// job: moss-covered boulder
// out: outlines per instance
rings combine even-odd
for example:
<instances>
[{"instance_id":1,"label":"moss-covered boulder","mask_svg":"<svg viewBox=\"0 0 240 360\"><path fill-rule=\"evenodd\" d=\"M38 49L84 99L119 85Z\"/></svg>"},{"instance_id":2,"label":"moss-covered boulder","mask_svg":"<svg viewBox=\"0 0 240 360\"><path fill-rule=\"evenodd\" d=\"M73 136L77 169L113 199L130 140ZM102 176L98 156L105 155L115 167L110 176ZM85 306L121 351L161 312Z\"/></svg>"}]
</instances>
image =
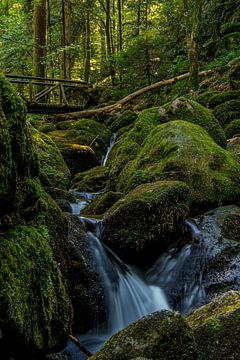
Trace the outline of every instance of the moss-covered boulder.
<instances>
[{"instance_id":1,"label":"moss-covered boulder","mask_svg":"<svg viewBox=\"0 0 240 360\"><path fill-rule=\"evenodd\" d=\"M121 192L117 192L107 191L109 192L104 193L97 197L93 199L93 200L86 208L85 207L81 213L85 215L98 215L103 214L113 206L123 195Z\"/></svg>"},{"instance_id":2,"label":"moss-covered boulder","mask_svg":"<svg viewBox=\"0 0 240 360\"><path fill-rule=\"evenodd\" d=\"M197 346L203 356L203 360L222 360L229 359L238 360L240 357L239 338L240 330L240 292L231 291L217 298L210 303L198 309L191 314L186 319L193 331Z\"/></svg>"},{"instance_id":3,"label":"moss-covered boulder","mask_svg":"<svg viewBox=\"0 0 240 360\"><path fill-rule=\"evenodd\" d=\"M163 121L176 120L182 120L190 122L198 125L205 129L208 133L215 141L219 145L225 148L226 146L226 140L224 132L218 121L214 116L210 110L204 107L198 103L192 100L181 97L172 102L165 105L160 109L162 116Z\"/></svg>"},{"instance_id":4,"label":"moss-covered boulder","mask_svg":"<svg viewBox=\"0 0 240 360\"><path fill-rule=\"evenodd\" d=\"M131 125L129 124L133 124L137 117L136 113L135 113L129 109L127 109L122 112L118 113L116 118L111 125L110 128L113 133L115 133L122 128Z\"/></svg>"},{"instance_id":5,"label":"moss-covered boulder","mask_svg":"<svg viewBox=\"0 0 240 360\"><path fill-rule=\"evenodd\" d=\"M121 256L125 260L130 263L139 264L145 267L154 260L159 253L167 248L171 243L176 241L182 232L183 228L184 220L188 213L189 207L189 191L187 186L183 182L165 181L157 181L159 182L141 185L126 195L124 199L118 201L109 211L104 220L103 225L102 240Z\"/></svg>"},{"instance_id":6,"label":"moss-covered boulder","mask_svg":"<svg viewBox=\"0 0 240 360\"><path fill-rule=\"evenodd\" d=\"M70 179L71 175L69 170L62 156L60 151L53 141L50 137L40 132L36 129L32 127L31 129L31 133L33 137L34 143L36 147L36 151L40 162L40 176L41 182L43 186L47 186L56 187L64 189L68 189L70 185Z\"/></svg>"},{"instance_id":7,"label":"moss-covered boulder","mask_svg":"<svg viewBox=\"0 0 240 360\"><path fill-rule=\"evenodd\" d=\"M234 120L225 128L225 132L227 139L233 138L235 136L240 136L240 119L235 119L237 120Z\"/></svg>"},{"instance_id":8,"label":"moss-covered boulder","mask_svg":"<svg viewBox=\"0 0 240 360\"><path fill-rule=\"evenodd\" d=\"M176 180L185 181L189 186L191 190L191 202L193 207L211 207L225 203L234 201L240 194L240 169L239 165L228 151L224 150L214 142L204 129L197 125L178 120L180 121L172 121L162 125L155 127L146 139L137 157L126 165L117 180L116 185L117 191L123 191L127 192L140 184L160 180Z\"/></svg>"},{"instance_id":9,"label":"moss-covered boulder","mask_svg":"<svg viewBox=\"0 0 240 360\"><path fill-rule=\"evenodd\" d=\"M227 101L219 105L214 108L213 112L215 116L224 128L234 120L239 119L240 117L240 100L229 100L231 101Z\"/></svg>"},{"instance_id":10,"label":"moss-covered boulder","mask_svg":"<svg viewBox=\"0 0 240 360\"><path fill-rule=\"evenodd\" d=\"M26 122L26 109L20 98L16 96L10 85L1 76L0 81L0 182L0 315L1 341L1 353L4 359L9 355L18 358L33 359L65 344L70 329L71 319L71 306L60 270L59 263L64 250L64 239L63 235L66 224L57 205L43 190L38 179L39 170L37 157L30 132ZM63 272L67 270L63 260L61 267Z\"/></svg>"},{"instance_id":11,"label":"moss-covered boulder","mask_svg":"<svg viewBox=\"0 0 240 360\"><path fill-rule=\"evenodd\" d=\"M82 171L85 171L93 167L99 166L99 162L94 151L93 150L90 146L74 144L65 144L65 145L61 147L61 152L66 163L72 175L73 176L78 173Z\"/></svg>"},{"instance_id":12,"label":"moss-covered boulder","mask_svg":"<svg viewBox=\"0 0 240 360\"><path fill-rule=\"evenodd\" d=\"M80 119L70 123L66 130L58 130L48 133L57 144L61 150L63 146L74 144L82 145L91 147L96 154L99 161L100 161L102 156L103 156L108 145L111 133L106 126L95 121L91 119ZM66 125L66 122L63 123Z\"/></svg>"},{"instance_id":13,"label":"moss-covered boulder","mask_svg":"<svg viewBox=\"0 0 240 360\"><path fill-rule=\"evenodd\" d=\"M199 355L192 331L184 319L177 313L166 311L160 311L139 320L113 336L107 341L96 355L90 358L92 360L106 360L110 359L119 360L126 360L140 358L156 360L180 360L184 359L189 360L197 360Z\"/></svg>"},{"instance_id":14,"label":"moss-covered boulder","mask_svg":"<svg viewBox=\"0 0 240 360\"><path fill-rule=\"evenodd\" d=\"M109 173L109 169L106 167L99 166L91 169L87 171L76 174L72 182L72 186L71 187L75 190L82 192L96 192L100 190L103 190L107 182Z\"/></svg>"},{"instance_id":15,"label":"moss-covered boulder","mask_svg":"<svg viewBox=\"0 0 240 360\"><path fill-rule=\"evenodd\" d=\"M50 123L46 122L47 123L44 123L38 127L38 130L43 133L46 134L48 133L56 130L56 125L54 123Z\"/></svg>"},{"instance_id":16,"label":"moss-covered boulder","mask_svg":"<svg viewBox=\"0 0 240 360\"><path fill-rule=\"evenodd\" d=\"M228 140L228 144L227 147L228 151L232 153L233 157L240 163L240 136L237 136L233 138Z\"/></svg>"}]
</instances>

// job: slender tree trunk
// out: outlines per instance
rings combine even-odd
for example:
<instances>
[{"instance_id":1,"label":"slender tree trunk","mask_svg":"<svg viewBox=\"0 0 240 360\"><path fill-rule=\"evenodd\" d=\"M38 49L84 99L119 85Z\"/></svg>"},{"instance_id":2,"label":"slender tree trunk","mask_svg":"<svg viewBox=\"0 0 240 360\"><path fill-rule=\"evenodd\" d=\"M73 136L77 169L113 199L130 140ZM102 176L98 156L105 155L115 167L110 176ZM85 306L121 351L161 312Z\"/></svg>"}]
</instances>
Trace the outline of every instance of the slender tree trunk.
<instances>
[{"instance_id":1,"label":"slender tree trunk","mask_svg":"<svg viewBox=\"0 0 240 360\"><path fill-rule=\"evenodd\" d=\"M70 45L71 47L71 1L69 0L62 0L62 45L64 48L62 54L62 75L61 73L62 78L67 79L71 79L71 67L72 59Z\"/></svg>"},{"instance_id":2,"label":"slender tree trunk","mask_svg":"<svg viewBox=\"0 0 240 360\"><path fill-rule=\"evenodd\" d=\"M106 35L107 51L109 64L110 72L112 82L113 86L115 82L115 71L114 67L112 50L111 45L111 7L110 0L106 0Z\"/></svg>"},{"instance_id":3,"label":"slender tree trunk","mask_svg":"<svg viewBox=\"0 0 240 360\"><path fill-rule=\"evenodd\" d=\"M52 37L51 20L51 13L50 2L51 1L47 0L47 40L49 52L50 60L50 66L49 64L51 76L53 79L55 76L54 71L54 67L52 55Z\"/></svg>"},{"instance_id":4,"label":"slender tree trunk","mask_svg":"<svg viewBox=\"0 0 240 360\"><path fill-rule=\"evenodd\" d=\"M106 44L105 31L104 22L102 21L101 20L99 30L101 42L101 46L100 63L100 71L101 73L105 71L106 69Z\"/></svg>"},{"instance_id":5,"label":"slender tree trunk","mask_svg":"<svg viewBox=\"0 0 240 360\"><path fill-rule=\"evenodd\" d=\"M148 84L149 86L151 83L151 68L149 52L148 38L148 34L146 33L146 46L145 51L146 69L146 73ZM148 30L148 13L149 9L148 4L148 0L146 0L145 17L145 21L146 31Z\"/></svg>"},{"instance_id":6,"label":"slender tree trunk","mask_svg":"<svg viewBox=\"0 0 240 360\"><path fill-rule=\"evenodd\" d=\"M90 27L90 9L88 8L86 12L85 25L85 53L84 72L84 81L89 81L90 72L90 68L91 50L91 46Z\"/></svg>"},{"instance_id":7,"label":"slender tree trunk","mask_svg":"<svg viewBox=\"0 0 240 360\"><path fill-rule=\"evenodd\" d=\"M34 0L33 22L34 24L34 37L33 60L33 75L39 77L45 77L46 73L45 57L46 53L46 0Z\"/></svg>"},{"instance_id":8,"label":"slender tree trunk","mask_svg":"<svg viewBox=\"0 0 240 360\"><path fill-rule=\"evenodd\" d=\"M138 36L140 33L141 16L141 0L138 0L137 5L137 12L136 25L133 29L133 34L134 36Z\"/></svg>"},{"instance_id":9,"label":"slender tree trunk","mask_svg":"<svg viewBox=\"0 0 240 360\"><path fill-rule=\"evenodd\" d=\"M195 91L197 91L199 87L199 40L201 25L201 19L203 0L196 0L193 12L192 29L190 38L189 51L189 58L190 66L189 71L190 75L189 78L189 82L190 90Z\"/></svg>"},{"instance_id":10,"label":"slender tree trunk","mask_svg":"<svg viewBox=\"0 0 240 360\"><path fill-rule=\"evenodd\" d=\"M118 2L118 50L121 51L122 51L123 47L123 43L122 30L122 0L117 0Z\"/></svg>"}]
</instances>

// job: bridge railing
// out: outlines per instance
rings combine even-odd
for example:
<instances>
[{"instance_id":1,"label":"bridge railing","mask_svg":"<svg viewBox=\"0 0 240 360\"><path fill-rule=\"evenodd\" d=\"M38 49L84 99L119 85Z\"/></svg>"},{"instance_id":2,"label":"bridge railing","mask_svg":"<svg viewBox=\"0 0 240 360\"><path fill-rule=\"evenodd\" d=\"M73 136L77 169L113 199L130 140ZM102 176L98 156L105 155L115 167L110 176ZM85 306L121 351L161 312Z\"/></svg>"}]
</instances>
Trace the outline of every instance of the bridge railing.
<instances>
[{"instance_id":1,"label":"bridge railing","mask_svg":"<svg viewBox=\"0 0 240 360\"><path fill-rule=\"evenodd\" d=\"M81 106L85 99L86 101L88 97L88 92L92 85L84 81L78 80L59 79L53 78L47 78L30 76L10 74L4 75L6 76L11 83L17 85L17 89L19 93L23 98L27 104L41 104L58 106L65 105L70 105L69 102L72 103L71 98L73 98L75 103L74 105L78 105ZM71 95L75 92L75 96Z\"/></svg>"}]
</instances>

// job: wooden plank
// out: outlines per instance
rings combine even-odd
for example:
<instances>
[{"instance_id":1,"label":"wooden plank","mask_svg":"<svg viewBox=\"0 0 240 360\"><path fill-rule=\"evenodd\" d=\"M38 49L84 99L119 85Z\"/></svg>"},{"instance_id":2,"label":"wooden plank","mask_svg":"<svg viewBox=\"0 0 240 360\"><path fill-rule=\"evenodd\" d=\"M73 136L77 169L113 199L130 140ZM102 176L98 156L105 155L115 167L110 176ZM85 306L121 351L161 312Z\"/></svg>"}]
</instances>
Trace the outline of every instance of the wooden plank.
<instances>
[{"instance_id":1,"label":"wooden plank","mask_svg":"<svg viewBox=\"0 0 240 360\"><path fill-rule=\"evenodd\" d=\"M58 82L66 83L85 84L91 86L92 86L91 84L85 81L81 80L71 80L63 79L51 78L37 77L21 75L10 74L6 74L5 77L10 78L17 79L21 79L38 80L42 80Z\"/></svg>"}]
</instances>

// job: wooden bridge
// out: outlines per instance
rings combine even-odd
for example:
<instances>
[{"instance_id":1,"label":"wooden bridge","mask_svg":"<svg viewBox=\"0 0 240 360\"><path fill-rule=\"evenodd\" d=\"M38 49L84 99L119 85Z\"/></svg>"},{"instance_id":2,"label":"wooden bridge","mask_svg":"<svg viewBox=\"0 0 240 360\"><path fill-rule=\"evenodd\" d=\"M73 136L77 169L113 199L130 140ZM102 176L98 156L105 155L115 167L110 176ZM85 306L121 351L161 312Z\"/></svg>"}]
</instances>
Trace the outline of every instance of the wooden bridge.
<instances>
[{"instance_id":1,"label":"wooden bridge","mask_svg":"<svg viewBox=\"0 0 240 360\"><path fill-rule=\"evenodd\" d=\"M11 74L7 74L6 77L12 84L16 85L18 94L23 98L27 106L29 113L49 114L79 111L83 110L89 98L89 90L93 87L89 83L82 81L62 79L37 77Z\"/></svg>"}]
</instances>

